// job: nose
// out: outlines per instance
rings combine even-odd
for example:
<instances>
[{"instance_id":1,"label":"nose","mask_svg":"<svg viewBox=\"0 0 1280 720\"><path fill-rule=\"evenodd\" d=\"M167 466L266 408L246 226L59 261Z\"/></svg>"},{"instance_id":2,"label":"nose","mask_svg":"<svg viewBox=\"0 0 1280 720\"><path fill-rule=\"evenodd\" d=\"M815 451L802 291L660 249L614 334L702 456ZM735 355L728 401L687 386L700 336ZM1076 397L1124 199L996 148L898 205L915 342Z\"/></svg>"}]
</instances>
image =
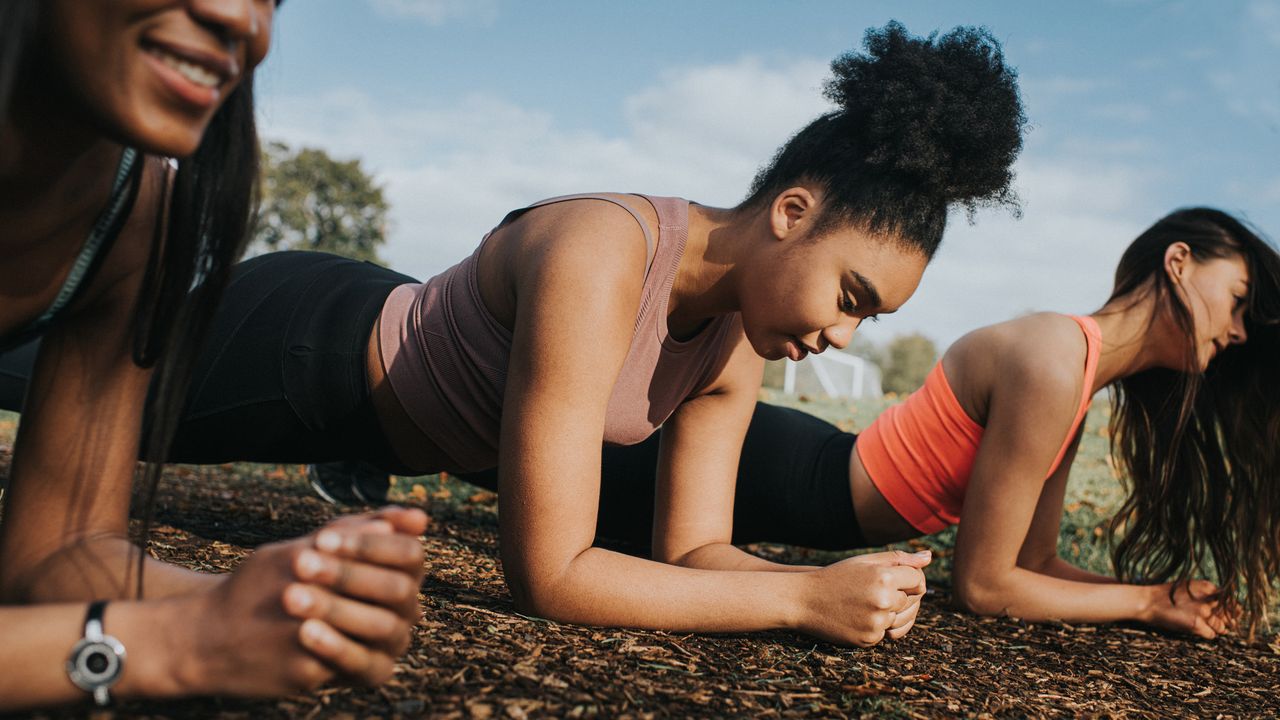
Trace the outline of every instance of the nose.
<instances>
[{"instance_id":1,"label":"nose","mask_svg":"<svg viewBox=\"0 0 1280 720\"><path fill-rule=\"evenodd\" d=\"M861 318L853 317L847 317L839 322L829 326L823 330L822 337L827 345L840 349L847 347L851 341L854 333L861 322Z\"/></svg>"},{"instance_id":2,"label":"nose","mask_svg":"<svg viewBox=\"0 0 1280 720\"><path fill-rule=\"evenodd\" d=\"M1229 336L1230 341L1234 344L1243 344L1247 339L1247 333L1242 316L1235 316L1233 321Z\"/></svg>"},{"instance_id":3,"label":"nose","mask_svg":"<svg viewBox=\"0 0 1280 720\"><path fill-rule=\"evenodd\" d=\"M190 13L202 22L219 29L229 39L242 40L254 37L260 32L260 20L254 0L189 0Z\"/></svg>"}]
</instances>

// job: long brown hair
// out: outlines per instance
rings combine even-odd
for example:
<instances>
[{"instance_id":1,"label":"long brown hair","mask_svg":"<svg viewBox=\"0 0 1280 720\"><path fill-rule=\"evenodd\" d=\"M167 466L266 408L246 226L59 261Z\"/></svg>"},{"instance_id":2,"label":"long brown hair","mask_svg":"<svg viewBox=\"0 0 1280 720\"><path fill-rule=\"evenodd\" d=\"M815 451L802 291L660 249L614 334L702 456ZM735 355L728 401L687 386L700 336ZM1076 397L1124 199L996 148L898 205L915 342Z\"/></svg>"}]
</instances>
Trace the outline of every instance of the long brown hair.
<instances>
[{"instance_id":1,"label":"long brown hair","mask_svg":"<svg viewBox=\"0 0 1280 720\"><path fill-rule=\"evenodd\" d=\"M1114 563L1120 578L1148 582L1182 582L1197 577L1213 577L1220 588L1219 598L1231 608L1242 608L1250 634L1266 619L1273 581L1280 569L1280 386L1273 377L1280 365L1280 255L1261 235L1230 214L1210 208L1181 209L1158 221L1131 244L1120 260L1111 300L1155 294L1157 313L1166 312L1187 338L1186 367L1198 367L1193 318L1163 268L1165 251L1172 242L1186 243L1197 261L1237 256L1245 260L1251 281L1245 316L1246 342L1223 350L1203 374L1155 367L1120 379L1115 387L1111 422L1112 452L1128 479L1128 497L1111 524Z\"/></svg>"}]
</instances>

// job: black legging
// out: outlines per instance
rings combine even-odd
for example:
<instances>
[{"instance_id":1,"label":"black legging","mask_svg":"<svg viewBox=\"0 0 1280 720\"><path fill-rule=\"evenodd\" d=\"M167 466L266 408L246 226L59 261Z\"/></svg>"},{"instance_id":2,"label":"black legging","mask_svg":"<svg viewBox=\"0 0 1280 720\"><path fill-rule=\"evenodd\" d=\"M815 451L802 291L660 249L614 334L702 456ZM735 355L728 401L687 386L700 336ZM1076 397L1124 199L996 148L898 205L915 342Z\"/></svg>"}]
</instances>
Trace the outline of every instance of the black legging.
<instances>
[{"instance_id":1,"label":"black legging","mask_svg":"<svg viewBox=\"0 0 1280 720\"><path fill-rule=\"evenodd\" d=\"M365 382L365 343L382 304L392 287L415 280L378 266L319 253L285 252L260 256L238 265L214 321L190 386L186 406L168 459L175 462L216 463L232 461L291 462L363 461L404 475L380 430ZM735 496L733 539L738 543L769 541L826 549L847 549L865 545L854 514L848 478L848 460L856 437L804 412L758 403L743 447ZM653 519L659 432L635 446L603 448L598 535L639 548L648 547ZM0 408L19 410L36 349L29 345L0 357ZM469 481L496 490L496 472L492 470L463 476Z\"/></svg>"},{"instance_id":2,"label":"black legging","mask_svg":"<svg viewBox=\"0 0 1280 720\"><path fill-rule=\"evenodd\" d=\"M734 505L733 536L734 543L775 542L822 549L841 550L867 546L855 517L848 477L848 464L856 436L813 416L797 410L757 402L740 457ZM602 484L597 530L599 536L643 548L649 547L653 521L660 431L634 446L605 447L602 454ZM496 490L498 472L491 470L460 476L482 487Z\"/></svg>"}]
</instances>

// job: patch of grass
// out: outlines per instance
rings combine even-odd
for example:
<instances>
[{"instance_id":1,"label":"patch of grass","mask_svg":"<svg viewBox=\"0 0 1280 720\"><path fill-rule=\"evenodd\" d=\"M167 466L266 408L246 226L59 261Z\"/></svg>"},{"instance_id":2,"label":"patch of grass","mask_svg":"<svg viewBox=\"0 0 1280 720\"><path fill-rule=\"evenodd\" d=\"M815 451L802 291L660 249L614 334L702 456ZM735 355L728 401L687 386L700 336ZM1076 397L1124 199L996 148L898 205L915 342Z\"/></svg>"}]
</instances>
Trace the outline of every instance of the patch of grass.
<instances>
[{"instance_id":1,"label":"patch of grass","mask_svg":"<svg viewBox=\"0 0 1280 720\"><path fill-rule=\"evenodd\" d=\"M0 409L0 444L11 445L16 435L20 414Z\"/></svg>"}]
</instances>

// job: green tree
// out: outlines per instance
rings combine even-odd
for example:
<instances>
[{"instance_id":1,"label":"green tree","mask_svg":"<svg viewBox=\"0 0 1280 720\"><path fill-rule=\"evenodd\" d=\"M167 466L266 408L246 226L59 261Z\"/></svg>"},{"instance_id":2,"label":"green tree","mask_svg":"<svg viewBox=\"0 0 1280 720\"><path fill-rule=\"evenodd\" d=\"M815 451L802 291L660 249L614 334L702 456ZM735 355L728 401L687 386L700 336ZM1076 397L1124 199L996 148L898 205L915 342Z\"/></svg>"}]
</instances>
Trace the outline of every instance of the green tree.
<instances>
[{"instance_id":1,"label":"green tree","mask_svg":"<svg viewBox=\"0 0 1280 720\"><path fill-rule=\"evenodd\" d=\"M377 249L385 243L388 206L381 188L362 168L359 160L336 161L321 149L305 148L294 152L284 143L270 142L263 151L262 205L251 252L267 252L279 250L315 250L381 263Z\"/></svg>"},{"instance_id":2,"label":"green tree","mask_svg":"<svg viewBox=\"0 0 1280 720\"><path fill-rule=\"evenodd\" d=\"M937 349L932 340L920 334L898 335L883 349L882 362L882 386L885 392L903 394L911 392L923 385L925 379L938 357Z\"/></svg>"}]
</instances>

